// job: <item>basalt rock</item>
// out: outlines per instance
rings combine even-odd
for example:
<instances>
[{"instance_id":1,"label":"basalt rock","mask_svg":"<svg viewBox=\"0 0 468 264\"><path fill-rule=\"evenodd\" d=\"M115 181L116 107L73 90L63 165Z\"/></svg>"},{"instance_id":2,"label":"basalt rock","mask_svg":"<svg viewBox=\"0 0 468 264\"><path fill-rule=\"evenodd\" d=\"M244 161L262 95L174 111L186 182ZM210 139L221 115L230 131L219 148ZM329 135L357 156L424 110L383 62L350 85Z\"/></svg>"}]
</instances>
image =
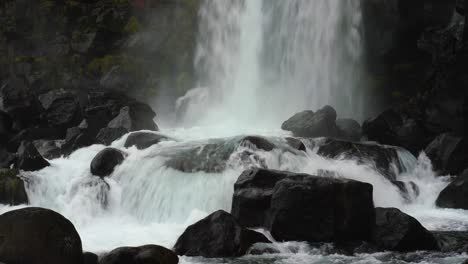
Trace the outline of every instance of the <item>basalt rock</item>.
<instances>
[{"instance_id":1,"label":"basalt rock","mask_svg":"<svg viewBox=\"0 0 468 264\"><path fill-rule=\"evenodd\" d=\"M35 171L40 170L50 165L49 162L44 159L39 153L33 143L27 141L23 141L20 146L17 153L16 168L27 171Z\"/></svg>"},{"instance_id":2,"label":"basalt rock","mask_svg":"<svg viewBox=\"0 0 468 264\"><path fill-rule=\"evenodd\" d=\"M444 175L447 174L456 175L462 172L466 167L468 163L468 153L465 151L468 147L468 141L464 138L450 134L443 134L438 137L431 143L427 147L425 152L432 162L435 170L439 172Z\"/></svg>"},{"instance_id":3,"label":"basalt rock","mask_svg":"<svg viewBox=\"0 0 468 264\"><path fill-rule=\"evenodd\" d=\"M54 159L58 158L63 155L61 148L63 141L61 140L36 140L32 142L40 154L42 156L47 159Z\"/></svg>"},{"instance_id":4,"label":"basalt rock","mask_svg":"<svg viewBox=\"0 0 468 264\"><path fill-rule=\"evenodd\" d=\"M93 159L90 165L90 169L92 174L100 177L104 177L108 176L113 173L115 167L119 165L123 162L125 158L125 154L121 151L117 149L113 148L106 148L98 153Z\"/></svg>"},{"instance_id":5,"label":"basalt rock","mask_svg":"<svg viewBox=\"0 0 468 264\"><path fill-rule=\"evenodd\" d=\"M24 204L28 204L28 198L23 180L18 177L18 171L11 169L0 169L0 204L15 205Z\"/></svg>"},{"instance_id":6,"label":"basalt rock","mask_svg":"<svg viewBox=\"0 0 468 264\"><path fill-rule=\"evenodd\" d=\"M146 132L135 132L130 134L127 138L124 146L127 148L134 146L138 149L145 149L150 147L163 141L171 140L171 139L163 135L154 133Z\"/></svg>"},{"instance_id":7,"label":"basalt rock","mask_svg":"<svg viewBox=\"0 0 468 264\"><path fill-rule=\"evenodd\" d=\"M362 130L361 126L356 120L350 119L337 119L336 122L336 126L337 124L339 138L344 140L351 141L360 141L362 134Z\"/></svg>"},{"instance_id":8,"label":"basalt rock","mask_svg":"<svg viewBox=\"0 0 468 264\"><path fill-rule=\"evenodd\" d=\"M440 193L437 199L436 204L437 206L445 208L463 209L468 210L468 169L467 169L457 177Z\"/></svg>"},{"instance_id":9,"label":"basalt rock","mask_svg":"<svg viewBox=\"0 0 468 264\"><path fill-rule=\"evenodd\" d=\"M83 264L98 264L99 262L98 256L96 254L89 252L84 252L83 255Z\"/></svg>"},{"instance_id":10,"label":"basalt rock","mask_svg":"<svg viewBox=\"0 0 468 264\"><path fill-rule=\"evenodd\" d=\"M51 264L83 264L83 254L81 240L77 232L72 223L61 215L51 210L40 208L26 208L8 212L0 216L0 237L2 237L0 245L0 259L5 262L11 264L42 264L46 263Z\"/></svg>"},{"instance_id":11,"label":"basalt rock","mask_svg":"<svg viewBox=\"0 0 468 264\"><path fill-rule=\"evenodd\" d=\"M283 123L281 128L284 130L291 131L295 137L334 137L338 135L338 130L335 123L337 116L335 109L330 106L326 106L314 113L313 111L304 111L296 114L292 117Z\"/></svg>"},{"instance_id":12,"label":"basalt rock","mask_svg":"<svg viewBox=\"0 0 468 264\"><path fill-rule=\"evenodd\" d=\"M261 234L251 230L243 228L236 220L233 216L226 212L220 210L212 214L187 228L184 232L178 239L174 247L174 251L179 255L192 256L200 256L209 258L238 257L244 255L253 244L261 242L268 243L268 239Z\"/></svg>"},{"instance_id":13,"label":"basalt rock","mask_svg":"<svg viewBox=\"0 0 468 264\"><path fill-rule=\"evenodd\" d=\"M178 256L170 250L161 246L153 245L146 245L138 247L123 247L115 249L110 252L106 254L100 259L99 264L165 264L177 264L179 260Z\"/></svg>"},{"instance_id":14,"label":"basalt rock","mask_svg":"<svg viewBox=\"0 0 468 264\"><path fill-rule=\"evenodd\" d=\"M289 137L285 139L289 146L290 146L294 149L301 151L306 151L306 149L307 149L305 145L301 140L296 138Z\"/></svg>"},{"instance_id":15,"label":"basalt rock","mask_svg":"<svg viewBox=\"0 0 468 264\"><path fill-rule=\"evenodd\" d=\"M434 231L431 232L436 239L439 247L442 252L453 252L464 253L468 252L468 232L464 231Z\"/></svg>"},{"instance_id":16,"label":"basalt rock","mask_svg":"<svg viewBox=\"0 0 468 264\"><path fill-rule=\"evenodd\" d=\"M40 96L38 96L44 110L42 114L42 118L49 126L62 129L64 132L68 128L79 124L82 119L82 115L80 103L77 99L76 95L72 93L61 90L54 90Z\"/></svg>"},{"instance_id":17,"label":"basalt rock","mask_svg":"<svg viewBox=\"0 0 468 264\"><path fill-rule=\"evenodd\" d=\"M125 129L126 128L120 127L118 128L104 128L100 130L96 137L97 140L101 143L107 146L109 145L116 140L119 139L129 132Z\"/></svg>"},{"instance_id":18,"label":"basalt rock","mask_svg":"<svg viewBox=\"0 0 468 264\"><path fill-rule=\"evenodd\" d=\"M143 130L150 130L157 131L158 128L152 119L156 115L150 107L146 105L137 105L133 106L126 106L121 109L119 115L109 122L108 128L124 128L129 132Z\"/></svg>"}]
</instances>

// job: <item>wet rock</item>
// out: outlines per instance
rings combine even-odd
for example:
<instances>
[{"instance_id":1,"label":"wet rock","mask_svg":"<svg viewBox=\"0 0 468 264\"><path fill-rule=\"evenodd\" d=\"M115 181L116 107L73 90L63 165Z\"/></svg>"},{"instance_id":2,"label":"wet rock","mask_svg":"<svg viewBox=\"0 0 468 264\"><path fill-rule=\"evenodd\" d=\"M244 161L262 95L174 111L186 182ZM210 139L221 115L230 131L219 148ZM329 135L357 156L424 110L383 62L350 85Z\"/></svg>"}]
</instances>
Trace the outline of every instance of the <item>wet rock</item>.
<instances>
[{"instance_id":1,"label":"wet rock","mask_svg":"<svg viewBox=\"0 0 468 264\"><path fill-rule=\"evenodd\" d=\"M66 138L62 146L61 145L61 150L64 155L69 155L76 150L93 145L93 144L97 143L96 139L89 135L85 127L84 129L83 129L79 127L72 127L67 130L67 133Z\"/></svg>"},{"instance_id":2,"label":"wet rock","mask_svg":"<svg viewBox=\"0 0 468 264\"><path fill-rule=\"evenodd\" d=\"M0 111L0 144L2 145L7 143L8 141L9 134L12 133L13 120L12 119L8 114L2 111Z\"/></svg>"},{"instance_id":3,"label":"wet rock","mask_svg":"<svg viewBox=\"0 0 468 264\"><path fill-rule=\"evenodd\" d=\"M36 140L32 142L40 154L42 156L47 159L54 159L58 158L62 155L61 146L64 142L61 140Z\"/></svg>"},{"instance_id":4,"label":"wet rock","mask_svg":"<svg viewBox=\"0 0 468 264\"><path fill-rule=\"evenodd\" d=\"M158 129L156 125L152 119L153 119L156 115L149 106L145 105L139 105L138 107L136 106L131 107L127 106L123 107L120 111L119 115L109 122L108 128L124 128L129 132L143 130L150 130L157 131Z\"/></svg>"},{"instance_id":5,"label":"wet rock","mask_svg":"<svg viewBox=\"0 0 468 264\"><path fill-rule=\"evenodd\" d=\"M255 149L267 151L272 151L275 147L275 145L266 139L262 137L256 136L249 136L242 138L240 141L240 145L243 146L254 147Z\"/></svg>"},{"instance_id":6,"label":"wet rock","mask_svg":"<svg viewBox=\"0 0 468 264\"><path fill-rule=\"evenodd\" d=\"M120 127L118 128L104 128L100 130L96 137L97 140L103 144L107 146L112 144L115 140L119 139L123 136L129 132L125 129L126 128Z\"/></svg>"},{"instance_id":7,"label":"wet rock","mask_svg":"<svg viewBox=\"0 0 468 264\"><path fill-rule=\"evenodd\" d=\"M44 110L41 117L49 126L62 129L66 131L67 128L78 125L82 121L82 116L80 104L76 97L73 93L67 92L63 90L54 90L40 96L38 96Z\"/></svg>"},{"instance_id":8,"label":"wet rock","mask_svg":"<svg viewBox=\"0 0 468 264\"><path fill-rule=\"evenodd\" d=\"M242 226L251 227L267 227L267 218L271 205L271 199L275 185L278 181L288 176L288 174L284 172L269 170L254 168L256 169L247 170L242 173L234 185L234 192L231 213L239 222Z\"/></svg>"},{"instance_id":9,"label":"wet rock","mask_svg":"<svg viewBox=\"0 0 468 264\"><path fill-rule=\"evenodd\" d=\"M383 249L395 251L407 252L421 250L438 250L439 248L436 240L433 235L422 226L417 220L395 208L376 208L376 225L373 234L373 240L377 245Z\"/></svg>"},{"instance_id":10,"label":"wet rock","mask_svg":"<svg viewBox=\"0 0 468 264\"><path fill-rule=\"evenodd\" d=\"M163 141L171 140L171 139L163 135L147 132L134 132L136 133L131 133L127 138L124 146L127 148L134 146L138 149L142 150L150 147Z\"/></svg>"},{"instance_id":11,"label":"wet rock","mask_svg":"<svg viewBox=\"0 0 468 264\"><path fill-rule=\"evenodd\" d=\"M178 257L175 253L168 249L161 246L153 245L145 245L140 247L124 247L118 248L106 254L100 259L99 263L102 264L167 264L177 264L179 261Z\"/></svg>"},{"instance_id":12,"label":"wet rock","mask_svg":"<svg viewBox=\"0 0 468 264\"><path fill-rule=\"evenodd\" d=\"M362 128L364 136L366 136L369 140L388 145L400 146L411 151L414 155L418 155L420 151L424 149L427 145L434 137L434 135L425 129L424 126L415 120L408 117L400 111L393 109L388 109L375 118L365 121Z\"/></svg>"},{"instance_id":13,"label":"wet rock","mask_svg":"<svg viewBox=\"0 0 468 264\"><path fill-rule=\"evenodd\" d=\"M49 162L44 159L39 153L33 143L27 141L23 141L20 146L17 153L16 168L26 171L35 171L40 170L50 165Z\"/></svg>"},{"instance_id":14,"label":"wet rock","mask_svg":"<svg viewBox=\"0 0 468 264\"><path fill-rule=\"evenodd\" d=\"M13 137L10 140L7 145L8 150L12 152L17 152L18 148L22 141L48 140L57 140L63 138L63 134L61 130L56 128L50 127L31 127L21 131Z\"/></svg>"},{"instance_id":15,"label":"wet rock","mask_svg":"<svg viewBox=\"0 0 468 264\"><path fill-rule=\"evenodd\" d=\"M468 141L461 137L455 136L451 134L442 134L433 141L428 145L425 151L427 155L431 160L433 164L434 169L438 171L440 174L445 175L447 174L456 175L462 172L466 167L468 163L468 153L465 151L468 147Z\"/></svg>"},{"instance_id":16,"label":"wet rock","mask_svg":"<svg viewBox=\"0 0 468 264\"><path fill-rule=\"evenodd\" d=\"M28 198L24 184L23 180L18 177L19 173L17 170L9 169L0 169L0 204L5 204L14 206L15 205L24 204L28 204Z\"/></svg>"},{"instance_id":17,"label":"wet rock","mask_svg":"<svg viewBox=\"0 0 468 264\"><path fill-rule=\"evenodd\" d=\"M99 262L98 256L96 254L89 252L84 252L83 255L83 264L98 264Z\"/></svg>"},{"instance_id":18,"label":"wet rock","mask_svg":"<svg viewBox=\"0 0 468 264\"><path fill-rule=\"evenodd\" d=\"M2 168L9 169L15 162L16 158L14 154L10 153L5 149L1 147L0 148L0 169Z\"/></svg>"},{"instance_id":19,"label":"wet rock","mask_svg":"<svg viewBox=\"0 0 468 264\"><path fill-rule=\"evenodd\" d=\"M436 239L439 247L442 252L453 252L464 253L468 252L468 232L464 231L433 231L431 232Z\"/></svg>"},{"instance_id":20,"label":"wet rock","mask_svg":"<svg viewBox=\"0 0 468 264\"><path fill-rule=\"evenodd\" d=\"M336 111L330 106L326 106L314 113L313 111L304 111L296 114L292 117L283 123L281 128L286 131L290 131L297 137L333 137L337 136L337 128L335 123L337 116Z\"/></svg>"},{"instance_id":21,"label":"wet rock","mask_svg":"<svg viewBox=\"0 0 468 264\"><path fill-rule=\"evenodd\" d=\"M276 183L271 200L271 207L269 216L270 230L273 237L279 241L337 242L344 241L365 241L370 239L375 216L373 200L373 187L369 184L351 180L326 178L302 174L295 174L287 177Z\"/></svg>"},{"instance_id":22,"label":"wet rock","mask_svg":"<svg viewBox=\"0 0 468 264\"><path fill-rule=\"evenodd\" d=\"M468 210L468 169L462 173L442 191L437 198L436 205L440 207L445 208L463 209Z\"/></svg>"},{"instance_id":23,"label":"wet rock","mask_svg":"<svg viewBox=\"0 0 468 264\"><path fill-rule=\"evenodd\" d=\"M26 208L8 212L0 216L0 237L2 237L2 242L0 245L0 259L5 262L11 264L42 264L46 263L51 264L83 264L83 259L82 246L80 238L76 230L71 222L56 212L47 209L39 208Z\"/></svg>"},{"instance_id":24,"label":"wet rock","mask_svg":"<svg viewBox=\"0 0 468 264\"><path fill-rule=\"evenodd\" d=\"M338 129L339 138L344 140L351 141L360 141L362 135L362 131L361 126L358 122L352 119L337 119L336 121L336 125Z\"/></svg>"},{"instance_id":25,"label":"wet rock","mask_svg":"<svg viewBox=\"0 0 468 264\"><path fill-rule=\"evenodd\" d=\"M289 146L290 146L294 149L301 151L306 151L306 147L302 141L296 138L289 137L285 139L287 140L286 141Z\"/></svg>"},{"instance_id":26,"label":"wet rock","mask_svg":"<svg viewBox=\"0 0 468 264\"><path fill-rule=\"evenodd\" d=\"M333 139L326 139L323 144L319 146L318 154L327 158L336 159L340 158L357 160L361 164L375 164L375 169L391 181L396 181L396 177L402 169L402 165L399 160L397 148L372 144L347 142ZM394 171L396 166L398 171Z\"/></svg>"},{"instance_id":27,"label":"wet rock","mask_svg":"<svg viewBox=\"0 0 468 264\"><path fill-rule=\"evenodd\" d=\"M121 151L117 149L113 148L106 148L98 153L93 159L91 163L90 168L92 174L100 177L104 177L108 176L112 174L116 166L121 164L125 158L125 154Z\"/></svg>"},{"instance_id":28,"label":"wet rock","mask_svg":"<svg viewBox=\"0 0 468 264\"><path fill-rule=\"evenodd\" d=\"M253 244L260 242L267 243L268 239L261 234L251 230L243 228L236 220L233 216L226 212L220 210L212 214L187 228L184 232L178 239L174 247L174 251L179 255L192 256L200 256L209 258L236 257L244 255Z\"/></svg>"}]
</instances>

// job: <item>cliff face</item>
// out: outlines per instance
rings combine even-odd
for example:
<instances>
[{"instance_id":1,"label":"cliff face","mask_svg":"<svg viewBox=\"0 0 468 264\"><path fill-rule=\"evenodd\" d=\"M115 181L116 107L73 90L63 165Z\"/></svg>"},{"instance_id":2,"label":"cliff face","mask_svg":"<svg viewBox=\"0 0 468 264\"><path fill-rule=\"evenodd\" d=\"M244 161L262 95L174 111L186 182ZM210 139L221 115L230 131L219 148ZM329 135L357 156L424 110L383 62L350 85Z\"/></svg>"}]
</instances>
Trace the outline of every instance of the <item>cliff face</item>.
<instances>
[{"instance_id":1,"label":"cliff face","mask_svg":"<svg viewBox=\"0 0 468 264\"><path fill-rule=\"evenodd\" d=\"M193 57L197 26L198 7L200 0L41 0L34 1L25 0L4 0L0 4L0 79L3 83L10 78L22 78L30 88L38 92L57 88L98 88L103 87L121 91L139 98L147 98L167 88L170 96L178 96L192 86L193 72Z\"/></svg>"}]
</instances>

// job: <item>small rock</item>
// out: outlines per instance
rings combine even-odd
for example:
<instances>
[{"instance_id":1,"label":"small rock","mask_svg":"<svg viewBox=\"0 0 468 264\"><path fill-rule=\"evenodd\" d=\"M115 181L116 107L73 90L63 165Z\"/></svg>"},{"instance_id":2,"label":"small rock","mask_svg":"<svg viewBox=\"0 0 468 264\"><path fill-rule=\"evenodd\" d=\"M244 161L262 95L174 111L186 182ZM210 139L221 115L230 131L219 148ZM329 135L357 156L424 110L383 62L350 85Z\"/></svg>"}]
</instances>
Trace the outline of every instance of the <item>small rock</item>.
<instances>
[{"instance_id":1,"label":"small rock","mask_svg":"<svg viewBox=\"0 0 468 264\"><path fill-rule=\"evenodd\" d=\"M178 257L175 253L168 249L161 246L153 245L147 245L139 247L124 247L118 248L103 256L98 264L177 264L179 261Z\"/></svg>"},{"instance_id":2,"label":"small rock","mask_svg":"<svg viewBox=\"0 0 468 264\"><path fill-rule=\"evenodd\" d=\"M125 156L123 152L117 149L113 148L106 148L98 153L93 159L91 163L90 168L92 174L100 177L104 177L108 176L113 173L116 166L121 164L125 160Z\"/></svg>"},{"instance_id":3,"label":"small rock","mask_svg":"<svg viewBox=\"0 0 468 264\"><path fill-rule=\"evenodd\" d=\"M44 159L39 153L33 143L27 141L23 141L19 147L17 155L16 168L26 171L37 171L49 166L49 162Z\"/></svg>"}]
</instances>

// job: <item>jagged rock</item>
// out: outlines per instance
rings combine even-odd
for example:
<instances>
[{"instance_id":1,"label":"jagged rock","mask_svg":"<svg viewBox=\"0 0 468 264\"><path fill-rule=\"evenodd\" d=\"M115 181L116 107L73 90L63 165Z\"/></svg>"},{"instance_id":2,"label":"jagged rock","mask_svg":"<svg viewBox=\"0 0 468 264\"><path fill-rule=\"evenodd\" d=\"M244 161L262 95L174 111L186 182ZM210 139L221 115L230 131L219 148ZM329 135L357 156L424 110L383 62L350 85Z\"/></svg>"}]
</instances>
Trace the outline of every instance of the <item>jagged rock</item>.
<instances>
[{"instance_id":1,"label":"jagged rock","mask_svg":"<svg viewBox=\"0 0 468 264\"><path fill-rule=\"evenodd\" d=\"M18 171L10 169L0 169L0 204L15 205L24 204L28 204L28 198L24 184L23 180L18 177Z\"/></svg>"},{"instance_id":2,"label":"jagged rock","mask_svg":"<svg viewBox=\"0 0 468 264\"><path fill-rule=\"evenodd\" d=\"M235 218L227 212L220 210L212 214L187 228L184 232L178 239L174 247L174 251L179 255L192 256L200 256L210 258L234 257L243 256L252 245L259 242L268 243L268 239L261 234L251 230L246 229L239 225Z\"/></svg>"},{"instance_id":3,"label":"jagged rock","mask_svg":"<svg viewBox=\"0 0 468 264\"><path fill-rule=\"evenodd\" d=\"M465 151L468 147L468 141L461 137L455 136L451 134L443 134L438 137L432 142L428 145L425 151L427 155L431 160L433 164L434 169L444 175L449 174L456 175L462 172L466 167L468 163L468 153Z\"/></svg>"},{"instance_id":4,"label":"jagged rock","mask_svg":"<svg viewBox=\"0 0 468 264\"><path fill-rule=\"evenodd\" d=\"M83 264L98 264L99 262L98 256L96 254L89 252L84 252L83 255Z\"/></svg>"},{"instance_id":5,"label":"jagged rock","mask_svg":"<svg viewBox=\"0 0 468 264\"><path fill-rule=\"evenodd\" d=\"M420 151L424 149L427 144L433 140L434 136L431 132L427 131L425 127L417 121L408 117L399 111L394 109L390 109L385 111L376 117L365 121L362 128L364 136L366 136L369 140L388 145L400 146L411 151L414 155L418 155Z\"/></svg>"},{"instance_id":6,"label":"jagged rock","mask_svg":"<svg viewBox=\"0 0 468 264\"><path fill-rule=\"evenodd\" d=\"M302 174L294 174L284 178L276 183L272 194L270 213L268 217L272 236L279 241L337 242L346 241L366 241L370 239L375 216L373 200L373 185L352 180L327 178Z\"/></svg>"},{"instance_id":7,"label":"jagged rock","mask_svg":"<svg viewBox=\"0 0 468 264\"><path fill-rule=\"evenodd\" d=\"M72 127L67 130L67 133L66 138L62 146L61 145L61 150L63 154L68 155L77 150L81 148L87 147L97 143L95 138L88 134L86 129L83 129L79 127Z\"/></svg>"},{"instance_id":8,"label":"jagged rock","mask_svg":"<svg viewBox=\"0 0 468 264\"><path fill-rule=\"evenodd\" d=\"M15 163L16 158L14 155L14 154L9 153L7 150L1 147L0 148L0 169L3 168L7 169L12 167L11 166Z\"/></svg>"},{"instance_id":9,"label":"jagged rock","mask_svg":"<svg viewBox=\"0 0 468 264\"><path fill-rule=\"evenodd\" d=\"M126 106L121 109L119 115L109 122L108 128L125 128L129 132L143 130L158 130L157 126L152 120L155 116L155 114L149 106L145 105L140 105L139 107L135 106L130 107Z\"/></svg>"},{"instance_id":10,"label":"jagged rock","mask_svg":"<svg viewBox=\"0 0 468 264\"><path fill-rule=\"evenodd\" d=\"M357 160L359 163L366 164L374 164L377 171L391 181L397 181L396 177L402 171L402 165L399 160L397 148L372 144L360 143L356 143L332 139L326 139L322 145L319 148L317 153L322 156L333 159L342 158ZM395 166L396 168L399 171L395 171Z\"/></svg>"},{"instance_id":11,"label":"jagged rock","mask_svg":"<svg viewBox=\"0 0 468 264\"><path fill-rule=\"evenodd\" d=\"M344 140L351 141L360 141L362 135L362 131L361 126L358 122L352 119L338 119L337 118L336 123L338 130L339 138Z\"/></svg>"},{"instance_id":12,"label":"jagged rock","mask_svg":"<svg viewBox=\"0 0 468 264\"><path fill-rule=\"evenodd\" d=\"M127 138L124 146L127 148L134 146L138 149L145 149L150 147L153 145L160 143L162 141L166 141L171 139L167 137L166 136L154 133L146 132L135 132L130 134Z\"/></svg>"},{"instance_id":13,"label":"jagged rock","mask_svg":"<svg viewBox=\"0 0 468 264\"><path fill-rule=\"evenodd\" d=\"M302 141L296 138L289 137L285 139L289 146L290 146L294 149L301 151L306 151L306 147Z\"/></svg>"},{"instance_id":14,"label":"jagged rock","mask_svg":"<svg viewBox=\"0 0 468 264\"><path fill-rule=\"evenodd\" d=\"M67 128L78 125L82 118L81 107L79 102L74 94L63 90L54 90L40 96L38 96L44 110L42 114L42 118L49 126L57 128L63 129L65 133Z\"/></svg>"},{"instance_id":15,"label":"jagged rock","mask_svg":"<svg viewBox=\"0 0 468 264\"><path fill-rule=\"evenodd\" d=\"M21 264L25 263L32 264L83 264L83 254L81 241L77 232L72 223L61 215L53 211L46 209L33 207L8 212L0 216L0 237L2 237L2 242L0 245L0 259L5 262L11 264Z\"/></svg>"},{"instance_id":16,"label":"jagged rock","mask_svg":"<svg viewBox=\"0 0 468 264\"><path fill-rule=\"evenodd\" d=\"M100 130L96 137L97 140L103 144L107 146L109 145L116 140L128 133L128 131L124 128L121 127L117 128L104 128Z\"/></svg>"},{"instance_id":17,"label":"jagged rock","mask_svg":"<svg viewBox=\"0 0 468 264\"><path fill-rule=\"evenodd\" d=\"M338 131L335 123L337 116L336 111L330 106L326 106L314 113L313 111L304 111L296 114L292 117L283 123L281 128L284 130L291 131L295 136L300 137L336 137Z\"/></svg>"},{"instance_id":18,"label":"jagged rock","mask_svg":"<svg viewBox=\"0 0 468 264\"><path fill-rule=\"evenodd\" d=\"M241 139L239 144L243 146L252 146L257 149L267 151L272 151L275 147L275 145L264 138L259 136L248 136Z\"/></svg>"},{"instance_id":19,"label":"jagged rock","mask_svg":"<svg viewBox=\"0 0 468 264\"><path fill-rule=\"evenodd\" d=\"M462 173L440 193L435 204L440 207L447 208L463 209L468 210L468 169Z\"/></svg>"},{"instance_id":20,"label":"jagged rock","mask_svg":"<svg viewBox=\"0 0 468 264\"><path fill-rule=\"evenodd\" d=\"M20 146L18 150L17 155L16 168L26 171L35 171L40 170L50 165L49 162L44 159L39 153L33 143L27 141L23 141Z\"/></svg>"},{"instance_id":21,"label":"jagged rock","mask_svg":"<svg viewBox=\"0 0 468 264\"><path fill-rule=\"evenodd\" d=\"M10 140L7 145L8 150L12 152L16 152L18 148L22 141L48 140L55 140L63 138L63 135L60 129L55 128L51 127L31 127L21 131L13 137Z\"/></svg>"},{"instance_id":22,"label":"jagged rock","mask_svg":"<svg viewBox=\"0 0 468 264\"><path fill-rule=\"evenodd\" d=\"M453 252L464 253L468 252L468 232L464 231L433 231L431 232L436 239L439 247L442 252Z\"/></svg>"},{"instance_id":23,"label":"jagged rock","mask_svg":"<svg viewBox=\"0 0 468 264\"><path fill-rule=\"evenodd\" d=\"M47 159L54 159L58 158L63 155L62 154L61 146L64 142L61 140L36 140L32 142L40 154L42 156Z\"/></svg>"},{"instance_id":24,"label":"jagged rock","mask_svg":"<svg viewBox=\"0 0 468 264\"><path fill-rule=\"evenodd\" d=\"M113 173L115 167L123 162L125 158L125 154L121 151L117 149L113 148L106 148L99 152L93 159L90 165L90 169L92 174L97 176L104 177L108 176Z\"/></svg>"},{"instance_id":25,"label":"jagged rock","mask_svg":"<svg viewBox=\"0 0 468 264\"><path fill-rule=\"evenodd\" d=\"M407 252L421 250L438 250L439 248L436 240L433 235L422 226L417 220L395 208L376 208L376 225L373 234L373 240L377 245L383 249L394 251Z\"/></svg>"},{"instance_id":26,"label":"jagged rock","mask_svg":"<svg viewBox=\"0 0 468 264\"><path fill-rule=\"evenodd\" d=\"M146 245L139 247L124 247L118 248L104 255L101 259L99 263L102 264L167 264L177 264L179 261L178 257L175 253L168 249L161 246L153 245Z\"/></svg>"}]
</instances>

